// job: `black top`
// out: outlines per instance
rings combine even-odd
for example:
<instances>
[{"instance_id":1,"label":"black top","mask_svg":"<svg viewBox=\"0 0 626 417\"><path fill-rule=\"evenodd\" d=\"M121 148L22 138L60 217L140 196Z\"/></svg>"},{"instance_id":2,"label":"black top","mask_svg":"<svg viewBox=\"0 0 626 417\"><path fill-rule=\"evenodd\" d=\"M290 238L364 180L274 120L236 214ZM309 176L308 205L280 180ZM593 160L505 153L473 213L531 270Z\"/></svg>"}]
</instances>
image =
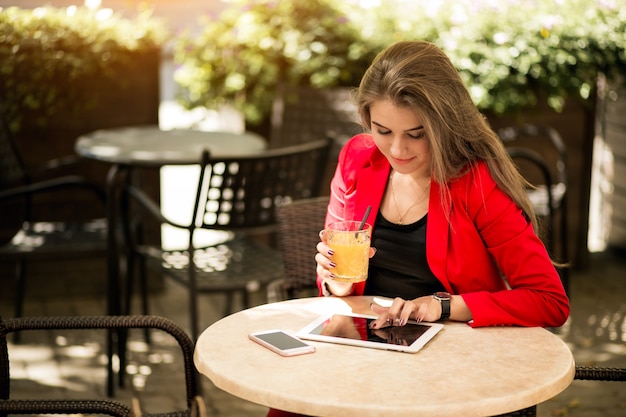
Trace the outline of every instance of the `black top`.
<instances>
[{"instance_id":1,"label":"black top","mask_svg":"<svg viewBox=\"0 0 626 417\"><path fill-rule=\"evenodd\" d=\"M437 291L446 291L441 283L433 274L426 260L426 231L427 215L414 223L406 225L400 225L392 223L386 220L379 211L375 223L372 236L372 246L376 248L376 254L370 259L368 280L367 278L364 294L391 297L399 297L409 300L422 296L432 294Z\"/></svg>"}]
</instances>

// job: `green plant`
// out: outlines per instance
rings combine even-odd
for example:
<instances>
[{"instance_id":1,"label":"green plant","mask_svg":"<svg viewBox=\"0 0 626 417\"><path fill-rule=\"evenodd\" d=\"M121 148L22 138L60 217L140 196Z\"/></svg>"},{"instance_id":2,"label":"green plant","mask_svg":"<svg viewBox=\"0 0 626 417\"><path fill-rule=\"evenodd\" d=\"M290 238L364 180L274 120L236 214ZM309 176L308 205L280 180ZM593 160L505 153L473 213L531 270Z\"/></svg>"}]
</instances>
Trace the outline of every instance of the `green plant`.
<instances>
[{"instance_id":1,"label":"green plant","mask_svg":"<svg viewBox=\"0 0 626 417\"><path fill-rule=\"evenodd\" d=\"M205 106L213 109L229 103L242 112L248 122L258 122L268 113L277 90L283 85L323 87L356 85L370 62L379 48L363 42L358 28L329 0L261 0L251 1L233 0L228 8L216 18L204 17L205 30L197 37L189 35L182 37L175 46L175 60L180 66L174 77L183 90L181 101L186 107Z\"/></svg>"},{"instance_id":2,"label":"green plant","mask_svg":"<svg viewBox=\"0 0 626 417\"><path fill-rule=\"evenodd\" d=\"M381 27L376 33L386 33L389 43L398 39L425 39L437 44L446 52L462 75L478 107L497 114L510 113L532 106L545 99L551 108L560 111L568 97L574 97L584 102L594 95L598 74L602 73L613 79L626 72L626 9L614 0L454 0L442 2L415 0L394 8L383 2L367 12L373 17L372 24ZM379 26L381 14L385 16L384 26ZM397 23L390 29L389 21Z\"/></svg>"},{"instance_id":3,"label":"green plant","mask_svg":"<svg viewBox=\"0 0 626 417\"><path fill-rule=\"evenodd\" d=\"M12 7L0 10L0 100L14 129L18 130L23 114L30 111L38 113L40 124L61 108L76 110L94 103L98 98L94 90L90 89L88 80L98 77L111 80L122 88L126 85L123 77L119 77L120 70L132 68L133 58L138 52L158 49L165 40L166 32L163 23L151 17L151 10L140 10L135 20L124 19L114 14L108 9L94 9L73 6L66 9L46 7L31 10Z\"/></svg>"},{"instance_id":4,"label":"green plant","mask_svg":"<svg viewBox=\"0 0 626 417\"><path fill-rule=\"evenodd\" d=\"M321 87L333 85L355 86L377 52L390 43L405 39L424 39L437 44L448 54L459 70L479 108L496 114L509 113L530 107L543 100L558 112L569 96L588 103L593 96L599 72L615 78L626 73L626 9L616 0L459 0L435 1L427 0L379 1L347 0L331 5L325 1L274 0L236 1L218 18L207 20L204 32L196 38L188 36L177 45L175 58L180 67L175 79L183 88L182 102L188 107L200 105L215 108L228 103L243 111L247 121L257 121L268 113L278 86L283 83Z\"/></svg>"}]
</instances>

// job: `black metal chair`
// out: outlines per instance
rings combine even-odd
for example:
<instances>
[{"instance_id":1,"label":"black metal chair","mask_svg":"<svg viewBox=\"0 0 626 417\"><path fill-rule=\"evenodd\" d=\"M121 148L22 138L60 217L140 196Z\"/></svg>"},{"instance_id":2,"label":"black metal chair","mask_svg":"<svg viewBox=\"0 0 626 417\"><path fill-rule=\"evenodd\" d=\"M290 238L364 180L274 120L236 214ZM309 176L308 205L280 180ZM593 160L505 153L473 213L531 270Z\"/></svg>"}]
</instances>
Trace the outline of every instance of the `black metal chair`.
<instances>
[{"instance_id":1,"label":"black metal chair","mask_svg":"<svg viewBox=\"0 0 626 417\"><path fill-rule=\"evenodd\" d=\"M127 229L128 250L127 283L132 287L135 257L139 256L142 299L147 306L146 283L146 265L188 288L191 332L194 340L199 336L198 293L220 293L228 295L223 315L232 313L234 294L240 294L244 308L249 306L248 294L257 291L283 275L283 267L280 251L261 238L274 235L276 228L275 208L291 201L318 195L332 142L326 139L312 142L269 150L250 156L213 159L205 151L200 162L201 172L196 194L192 221L188 224L180 224L167 219L156 204L137 187L128 184L123 194L127 205L134 201L160 222L189 232L188 246L175 251L141 243L136 234ZM202 229L225 231L230 233L230 237L224 241L204 247L196 247L194 241L196 233ZM132 294L131 287L125 293ZM130 224L127 218L123 223Z\"/></svg>"},{"instance_id":2,"label":"black metal chair","mask_svg":"<svg viewBox=\"0 0 626 417\"><path fill-rule=\"evenodd\" d=\"M130 405L107 399L82 399L78 400L58 399L10 399L11 380L7 338L8 333L37 330L120 329L143 328L156 329L166 332L176 340L182 353L185 382L185 392L187 408L169 413L159 413L158 415L175 417L197 415L198 407L203 408L204 404L200 392L199 376L193 363L194 344L188 335L175 323L168 319L156 316L57 316L55 317L28 317L0 320L0 416L8 414L61 413L93 413L124 417L136 415L136 404Z\"/></svg>"},{"instance_id":3,"label":"black metal chair","mask_svg":"<svg viewBox=\"0 0 626 417\"><path fill-rule=\"evenodd\" d=\"M533 187L528 190L528 194L538 217L544 220L545 229L541 236L551 256L558 262L567 263L569 258L568 232L567 217L567 197L568 181L566 148L558 132L553 128L542 126L528 124L520 126L503 128L496 131L507 148L508 152L526 179ZM569 292L569 269L565 267L559 270L565 289Z\"/></svg>"},{"instance_id":4,"label":"black metal chair","mask_svg":"<svg viewBox=\"0 0 626 417\"><path fill-rule=\"evenodd\" d=\"M284 273L284 278L271 283L268 289L268 301L272 302L295 298L302 296L310 296L317 295L315 264L316 245L319 241L319 231L323 229L329 200L328 195L300 200L278 207L276 213L278 224L278 242L283 255Z\"/></svg>"},{"instance_id":5,"label":"black metal chair","mask_svg":"<svg viewBox=\"0 0 626 417\"><path fill-rule=\"evenodd\" d=\"M21 215L17 221L20 225L11 226L15 233L9 241L0 243L0 262L15 262L15 317L23 316L23 303L26 285L26 267L29 262L64 259L83 259L87 257L101 257L105 261L107 252L104 192L100 186L79 175L58 174L78 165L79 159L73 156L65 157L49 161L34 170L27 170L19 154L7 122L4 118L0 105L0 203L13 214L21 210ZM87 201L93 200L102 208L101 212L95 213L93 218L86 216L84 207L75 207L76 217L85 220L75 221L43 221L46 214L38 205L41 197L50 198L68 190L85 193ZM1 216L6 221L7 216ZM10 225L3 225L8 229Z\"/></svg>"}]
</instances>

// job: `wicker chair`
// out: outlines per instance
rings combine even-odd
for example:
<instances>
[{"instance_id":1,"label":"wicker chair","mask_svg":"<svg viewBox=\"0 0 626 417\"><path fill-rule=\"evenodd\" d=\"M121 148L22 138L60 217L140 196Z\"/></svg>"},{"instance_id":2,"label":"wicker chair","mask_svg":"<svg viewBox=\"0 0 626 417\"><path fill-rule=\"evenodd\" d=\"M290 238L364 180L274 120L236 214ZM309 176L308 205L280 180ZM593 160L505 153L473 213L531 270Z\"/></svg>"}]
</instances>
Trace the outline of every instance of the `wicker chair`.
<instances>
[{"instance_id":1,"label":"wicker chair","mask_svg":"<svg viewBox=\"0 0 626 417\"><path fill-rule=\"evenodd\" d=\"M269 283L283 275L283 267L280 251L258 238L272 236L276 230L275 208L290 201L319 195L322 178L328 159L331 140L322 140L270 150L249 156L213 159L205 152L200 163L202 167L195 200L193 220L188 224L175 223L163 216L158 206L139 189L129 184L122 197L138 203L152 217L163 223L188 232L189 236L187 246L176 251L143 244L127 230L128 252L127 283L132 286L135 258L140 257L139 267L142 299L147 306L146 266L172 279L187 288L189 297L189 312L192 337L195 341L199 334L198 293L221 293L227 296L223 315L232 314L234 294L240 294L244 308L249 306L248 293L266 288ZM206 247L196 247L195 234L202 229L230 232L231 238ZM132 287L125 292L130 295ZM131 224L128 219L123 224Z\"/></svg>"},{"instance_id":2,"label":"wicker chair","mask_svg":"<svg viewBox=\"0 0 626 417\"><path fill-rule=\"evenodd\" d=\"M108 415L116 417L140 417L135 415L130 407L116 401L108 400L16 400L11 399L5 400L0 400L0 416L12 415L17 414L22 415L45 414L70 414L86 413L100 415Z\"/></svg>"},{"instance_id":3,"label":"wicker chair","mask_svg":"<svg viewBox=\"0 0 626 417\"><path fill-rule=\"evenodd\" d=\"M329 200L329 196L323 196L293 202L277 208L276 212L279 228L278 242L283 255L284 273L284 278L273 282L268 288L268 301L272 302L290 299L305 295L317 295L315 264L316 245L319 241L319 231L323 229Z\"/></svg>"},{"instance_id":4,"label":"wicker chair","mask_svg":"<svg viewBox=\"0 0 626 417\"><path fill-rule=\"evenodd\" d=\"M133 416L132 407L115 401L101 399L77 400L47 400L42 399L14 400L10 399L10 365L8 351L7 337L8 333L30 330L104 329L108 330L115 329L147 328L161 330L171 335L177 342L182 351L185 380L185 390L187 409L162 414L169 416L188 416L196 412L198 407L204 407L200 392L198 374L193 363L194 344L188 335L177 324L165 318L154 316L63 316L59 317L32 317L16 318L0 321L0 417L5 411L12 414L47 413L68 413L85 412L111 415L116 416Z\"/></svg>"},{"instance_id":5,"label":"wicker chair","mask_svg":"<svg viewBox=\"0 0 626 417\"><path fill-rule=\"evenodd\" d=\"M49 161L33 170L27 170L20 156L0 106L0 200L3 222L13 217L15 233L8 242L0 242L0 262L11 262L15 264L15 317L22 317L26 283L26 267L28 263L37 261L67 259L82 259L89 257L106 259L107 247L106 242L105 197L102 188L81 176L61 174L75 169L78 165L79 159L69 156ZM67 191L79 192L85 195L85 201L96 204L101 209L92 216L85 216L85 206L75 207L74 216L85 220L77 221L54 221L48 214L49 209L41 208L42 197L49 198ZM9 225L3 224L0 228L8 230Z\"/></svg>"},{"instance_id":6,"label":"wicker chair","mask_svg":"<svg viewBox=\"0 0 626 417\"><path fill-rule=\"evenodd\" d=\"M575 380L585 380L608 381L617 381L622 382L626 381L626 368L605 367L591 366L576 366Z\"/></svg>"}]
</instances>

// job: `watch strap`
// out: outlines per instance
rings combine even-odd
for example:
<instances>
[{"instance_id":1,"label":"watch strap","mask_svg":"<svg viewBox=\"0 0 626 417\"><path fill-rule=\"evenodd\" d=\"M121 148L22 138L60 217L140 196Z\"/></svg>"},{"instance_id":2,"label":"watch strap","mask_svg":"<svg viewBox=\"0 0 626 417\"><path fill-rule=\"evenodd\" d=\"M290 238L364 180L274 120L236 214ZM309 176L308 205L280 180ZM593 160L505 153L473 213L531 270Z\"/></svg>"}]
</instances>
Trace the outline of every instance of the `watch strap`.
<instances>
[{"instance_id":1,"label":"watch strap","mask_svg":"<svg viewBox=\"0 0 626 417\"><path fill-rule=\"evenodd\" d=\"M440 303L441 303L442 311L441 315L440 320L445 320L449 318L450 316L450 299L439 299Z\"/></svg>"},{"instance_id":2,"label":"watch strap","mask_svg":"<svg viewBox=\"0 0 626 417\"><path fill-rule=\"evenodd\" d=\"M451 304L450 306L451 299L451 295L447 292L440 291L442 292L437 292L433 294L433 297L440 302L442 310L441 316L440 316L439 320L447 320L450 316Z\"/></svg>"}]
</instances>

